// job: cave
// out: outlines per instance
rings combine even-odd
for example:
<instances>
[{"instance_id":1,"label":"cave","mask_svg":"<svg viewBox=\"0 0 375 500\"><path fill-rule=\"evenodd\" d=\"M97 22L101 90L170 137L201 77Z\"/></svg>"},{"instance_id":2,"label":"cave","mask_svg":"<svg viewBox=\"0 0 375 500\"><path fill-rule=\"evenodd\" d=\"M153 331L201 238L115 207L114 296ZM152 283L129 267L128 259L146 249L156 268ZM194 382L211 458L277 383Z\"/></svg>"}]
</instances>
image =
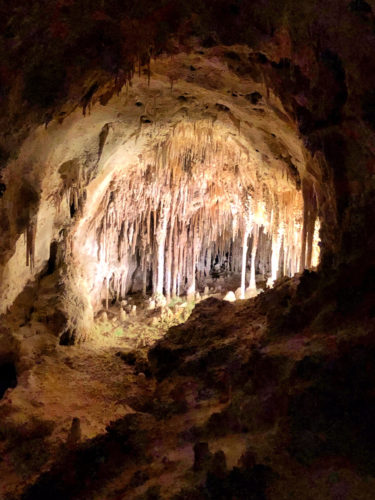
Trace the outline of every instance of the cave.
<instances>
[{"instance_id":1,"label":"cave","mask_svg":"<svg viewBox=\"0 0 375 500\"><path fill-rule=\"evenodd\" d=\"M3 499L277 500L286 498L368 500L375 490L375 365L375 242L373 224L375 213L375 22L373 2L328 0L185 1L53 0L47 3L17 0L1 8L0 109L0 355L0 486Z\"/></svg>"}]
</instances>

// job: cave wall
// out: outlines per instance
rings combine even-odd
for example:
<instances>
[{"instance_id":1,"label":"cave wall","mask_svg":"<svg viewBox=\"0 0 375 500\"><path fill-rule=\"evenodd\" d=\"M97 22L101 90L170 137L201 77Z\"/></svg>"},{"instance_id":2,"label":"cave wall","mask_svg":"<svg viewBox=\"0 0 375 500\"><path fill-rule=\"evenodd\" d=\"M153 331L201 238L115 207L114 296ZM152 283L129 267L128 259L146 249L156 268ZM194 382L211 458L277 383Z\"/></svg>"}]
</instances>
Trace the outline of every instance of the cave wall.
<instances>
[{"instance_id":1,"label":"cave wall","mask_svg":"<svg viewBox=\"0 0 375 500\"><path fill-rule=\"evenodd\" d=\"M318 210L320 214L323 264L329 267L351 258L370 257L374 242L371 221L374 214L374 63L375 41L372 5L367 2L299 2L295 1L235 2L228 4L219 0L210 3L175 1L152 7L141 2L136 5L113 1L105 6L82 2L51 2L48 6L36 4L33 8L19 0L6 7L2 17L1 117L1 196L0 200L2 288L10 298L1 300L3 311L11 302L28 277L20 272L24 249L21 243L24 231L30 244L34 238L33 227L36 216L51 221L35 240L40 247L30 259L36 259L34 272L40 271L48 258L49 243L69 219L50 206L50 191L67 188L55 170L64 163L78 158L76 152L67 153L67 149L79 148L79 163L89 165L88 170L93 177L98 173L97 160L104 126L114 120L112 96L129 86L138 70L145 87L153 80L167 53L173 62L167 67L166 78L171 89L181 80L203 88L224 86L234 100L238 99L237 83L251 79L253 87L248 94L251 103L257 101L254 92L259 92L274 111L303 141L303 167L297 165L307 199L313 200L307 211ZM198 56L207 53L211 72L200 67L201 62L186 64L186 54ZM215 59L215 49L229 71L227 82L220 66ZM92 107L104 117L90 121ZM245 52L232 44L240 44L250 47Z\"/></svg>"}]
</instances>

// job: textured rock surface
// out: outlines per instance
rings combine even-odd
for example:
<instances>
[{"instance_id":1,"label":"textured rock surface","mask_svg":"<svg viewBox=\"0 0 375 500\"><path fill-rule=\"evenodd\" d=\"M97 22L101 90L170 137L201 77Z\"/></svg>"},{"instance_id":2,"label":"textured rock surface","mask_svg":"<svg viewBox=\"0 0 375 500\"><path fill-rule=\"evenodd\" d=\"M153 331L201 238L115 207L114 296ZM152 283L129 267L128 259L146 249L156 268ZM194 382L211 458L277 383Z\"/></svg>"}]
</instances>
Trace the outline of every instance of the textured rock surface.
<instances>
[{"instance_id":1,"label":"textured rock surface","mask_svg":"<svg viewBox=\"0 0 375 500\"><path fill-rule=\"evenodd\" d=\"M221 41L226 44L243 43L251 48L250 57L244 57L231 47L226 52L227 65L242 79L249 76L267 90L252 88L247 95L252 107L259 104L257 92L268 98L272 92L280 99L286 112L306 138L306 145L319 162L319 166L308 166L325 186L325 193L319 193L324 219L324 244L330 249L340 247L341 241L332 235L332 224L344 222L344 233L351 233L357 208L368 206L367 195L372 189L373 113L373 18L371 4L354 2L337 5L335 1L320 3L290 1L278 4L270 0L260 7L251 1L231 5L218 1L208 7L181 1L153 8L140 2L136 7L116 2L92 10L76 2L51 2L41 15L40 6L32 10L21 1L15 2L3 19L3 40L2 73L4 120L11 120L13 133L3 138L4 161L15 152L14 145L40 122L49 123L54 118L63 120L79 103L86 115L94 102L104 104L134 72L140 61L147 80L149 58L165 50L173 53L176 63L169 73L169 81L173 84L182 77L200 85L216 86L219 74L214 66L210 75L200 71L199 63L184 65L182 75L178 55L196 48L197 34L202 40L201 48L204 53ZM3 194L14 190L13 200L27 200L27 210L15 225L7 204L2 218L7 237L3 239L4 258L14 251L15 240L34 215L40 192L39 182L12 187L5 172L3 176ZM342 242L348 251L354 245L360 250L357 238L348 237ZM31 25L41 44L29 44ZM229 79L227 89L236 97L240 91ZM25 114L21 117L19 111L21 102L26 102ZM77 18L80 24L85 24L85 34L77 28ZM222 103L221 112L225 113L227 105Z\"/></svg>"},{"instance_id":2,"label":"textured rock surface","mask_svg":"<svg viewBox=\"0 0 375 500\"><path fill-rule=\"evenodd\" d=\"M138 165L155 154L151 144L167 143L172 131L176 131L176 144L194 124L212 123L212 133L220 136L236 155L245 153L263 177L275 171L278 186L285 175L301 187L304 200L302 247L307 243L308 253L300 252L300 267L309 267L314 219L319 214L323 254L327 266L352 256L369 255L374 241L369 231L373 214L373 132L372 101L374 36L372 30L373 16L370 4L325 2L323 9L315 2L286 2L276 6L273 1L266 2L259 11L256 3L245 2L228 6L215 1L210 8L189 4L183 1L160 7L131 6L115 2L94 10L78 8L79 2L52 2L40 19L40 7L31 10L20 1L13 5L11 15L4 17L4 49L1 81L3 86L2 115L12 128L1 137L2 183L0 205L2 225L1 254L1 306L3 313L28 281L44 268L50 255L51 244L58 242L62 255L69 254L70 237L75 239L74 227L85 234L96 209L110 197L109 186L115 171L123 168L122 156L127 155L127 165ZM90 289L105 277L108 283L112 275L92 263L90 273L83 272L81 285ZM38 46L28 42L29 27L34 24L41 42ZM114 281L128 288L127 277L115 272ZM86 24L85 36L76 27L78 11L80 24ZM94 250L90 249L78 257L85 262ZM272 174L265 184L274 193ZM135 266L134 258L127 261L131 271ZM277 224L273 230L277 249ZM21 103L25 103L24 114L20 116ZM238 160L226 155L229 164ZM22 262L29 262L30 275ZM40 47L48 47L48 57ZM140 77L134 74L139 65Z\"/></svg>"},{"instance_id":3,"label":"textured rock surface","mask_svg":"<svg viewBox=\"0 0 375 500\"><path fill-rule=\"evenodd\" d=\"M233 497L272 498L372 499L374 490L373 429L374 282L375 64L374 2L325 0L201 1L182 0L155 2L64 0L37 2L15 1L0 6L0 312L1 316L0 391L2 496L33 498L229 498ZM187 225L201 238L218 245L225 258L231 238L235 244L231 259L242 272L239 298L256 292L255 266L264 282L274 287L250 301L222 302L212 297L200 303L187 324L175 327L149 352L149 363L102 347L104 351L69 345L91 337L96 311L102 316L99 324L117 328L110 302L133 288L143 291L151 270L155 305L165 307L166 296L176 289L173 268L180 270L185 293L195 298L193 263L202 257L194 237L184 246ZM300 278L276 280L279 275L312 267L316 218L319 217L322 258L318 273L305 272ZM237 228L231 203L243 193L238 184L249 187L258 224L245 223L249 199L241 200L242 218ZM178 235L173 230L172 192L189 203L180 207ZM198 470L193 472L194 450L204 450ZM79 418L81 441L76 430L71 443L72 418ZM218 272L215 293L225 291L225 279ZM131 347L149 343L142 335L132 337ZM195 182L176 185L170 177L184 180L188 172ZM189 316L188 304L179 304L180 318ZM284 237L293 259L285 259ZM160 321L150 314L148 328ZM137 304L126 304L128 317L132 311ZM246 250L251 274L246 277ZM202 181L202 172L209 176L206 187ZM224 210L215 212L215 199ZM142 247L133 235L147 241ZM137 192L145 203L138 205ZM209 193L207 204L200 200Z\"/></svg>"},{"instance_id":4,"label":"textured rock surface","mask_svg":"<svg viewBox=\"0 0 375 500\"><path fill-rule=\"evenodd\" d=\"M253 81L250 76L241 79L228 68L226 49L209 50L205 55L195 54L157 60L151 66L153 76L149 86L144 78L134 77L132 87L125 89L105 106L96 103L86 117L77 109L61 123L54 121L46 128L40 127L24 142L20 155L6 170L24 179L25 164L31 177L43 178L42 196L36 202L36 216L26 248L20 235L13 255L4 268L1 290L3 311L9 306L25 284L46 266L53 241L58 247L57 259L68 259L72 248L74 270L72 279L97 294L91 298L95 308L105 296L107 286L123 296L134 284L132 278L140 257L144 283L152 269L154 291L160 294L163 290L163 274L156 275L154 259L160 245L165 245L167 293L177 290L177 279L191 281L193 264L188 261L182 267L183 256L177 242L192 241L188 254L198 261L206 274L205 252L226 254L231 250L231 236L237 248L242 246L242 234L254 234L261 230L277 244L278 233L283 234L288 254L284 250L285 270L292 274L300 267L302 236L302 194L299 187L302 178L311 176L305 170L305 151L287 117L282 115L280 102L270 95L254 109L245 96L257 87L266 95L266 86ZM185 72L191 63L197 65L200 76L192 81ZM174 70L176 81L171 91L168 74ZM249 50L238 47L239 57L248 58ZM149 113L150 123L142 122L143 113ZM226 102L228 110L224 112L217 102ZM235 99L226 89L236 87ZM37 192L40 187L31 179L32 188ZM27 256L30 256L30 271L26 268ZM241 251L236 262L234 266L240 267ZM12 196L10 192L4 195L4 201ZM274 263L273 280L278 271ZM163 172L170 170L170 180ZM243 212L249 213L249 222Z\"/></svg>"},{"instance_id":5,"label":"textured rock surface","mask_svg":"<svg viewBox=\"0 0 375 500\"><path fill-rule=\"evenodd\" d=\"M370 499L374 488L373 427L375 404L372 388L375 374L371 361L374 355L373 320L366 311L351 310L341 322L322 326L308 320L303 329L287 333L275 326L275 319L283 316L285 296L293 303L304 293L305 301L311 298L308 282L317 276L307 274L302 277L277 283L275 288L249 301L230 303L212 298L201 302L185 324L175 327L149 351L150 368L157 380L153 393L144 398L136 413L115 421L108 426L106 433L79 445L66 456L60 456L50 470L41 476L25 494L25 498L46 498L52 491L55 498L161 498L165 499L200 498L260 498L279 499L285 497L333 499L343 492L347 498ZM326 306L334 309L335 294L319 286ZM363 289L363 295L370 300L374 292Z\"/></svg>"}]
</instances>

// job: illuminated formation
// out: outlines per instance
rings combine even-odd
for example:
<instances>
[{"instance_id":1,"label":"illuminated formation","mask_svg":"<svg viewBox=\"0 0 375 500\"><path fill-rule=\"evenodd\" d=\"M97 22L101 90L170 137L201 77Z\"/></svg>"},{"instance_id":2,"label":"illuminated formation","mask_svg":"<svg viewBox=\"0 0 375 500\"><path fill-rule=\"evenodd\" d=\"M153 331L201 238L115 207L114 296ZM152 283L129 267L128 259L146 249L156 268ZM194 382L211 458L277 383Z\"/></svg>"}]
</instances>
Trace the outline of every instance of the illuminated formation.
<instances>
[{"instance_id":1,"label":"illuminated formation","mask_svg":"<svg viewBox=\"0 0 375 500\"><path fill-rule=\"evenodd\" d=\"M307 243L308 266L316 264L317 240L314 247L314 262L312 262L315 215L308 229L303 224L303 195L286 168L268 172L261 170L249 151L234 137L223 139L220 129L207 120L177 124L173 133L151 150L139 156L137 164L123 165L123 169L114 174L94 214L88 219L83 231L86 236L85 245L73 245L74 253L80 253L80 263L91 270L86 272L92 302L96 310L110 301L123 299L129 291L140 291L152 294L158 305L177 295L186 295L191 298L204 289L215 269L223 269L241 276L239 299L256 294L256 276L260 275L271 286L278 277L293 274L305 266L304 237Z\"/></svg>"},{"instance_id":2,"label":"illuminated formation","mask_svg":"<svg viewBox=\"0 0 375 500\"><path fill-rule=\"evenodd\" d=\"M27 221L19 234L17 218L8 237L15 247L0 281L0 311L6 311L29 280L48 269L56 272L63 313L72 324L70 331L80 330L74 326L78 317L88 335L92 328L90 320L112 305L116 308L133 293L150 299L150 305L164 305L176 296L192 299L212 293L239 299L251 297L267 286L273 286L277 278L315 267L319 260L319 239L325 235L326 244L337 221L331 204L334 194L331 177L326 178L324 193L319 187L322 180L319 155L310 155L278 98L261 82L238 78L230 69L226 49L154 59L150 62L151 78L144 74L136 75L103 105L108 88L98 89L92 96L89 106L77 108L62 121L55 120L36 129L8 171L24 180L23 194L14 206L14 211L26 198L31 201L19 221ZM237 48L239 58L246 60L252 57L246 48ZM190 67L199 67L192 77Z\"/></svg>"}]
</instances>

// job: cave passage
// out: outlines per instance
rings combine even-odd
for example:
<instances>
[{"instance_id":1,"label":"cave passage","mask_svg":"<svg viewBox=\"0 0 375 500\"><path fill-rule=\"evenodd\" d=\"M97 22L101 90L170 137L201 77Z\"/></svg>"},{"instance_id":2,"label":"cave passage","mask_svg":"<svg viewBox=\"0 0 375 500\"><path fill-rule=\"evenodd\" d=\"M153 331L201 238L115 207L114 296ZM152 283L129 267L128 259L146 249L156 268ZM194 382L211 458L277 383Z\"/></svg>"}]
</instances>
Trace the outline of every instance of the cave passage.
<instances>
[{"instance_id":1,"label":"cave passage","mask_svg":"<svg viewBox=\"0 0 375 500\"><path fill-rule=\"evenodd\" d=\"M375 230L375 0L172 0L163 1L90 0L10 1L0 5L0 416L0 499L252 500L315 499L368 500L375 497Z\"/></svg>"},{"instance_id":2,"label":"cave passage","mask_svg":"<svg viewBox=\"0 0 375 500\"><path fill-rule=\"evenodd\" d=\"M139 154L137 165L127 165L124 157L124 169L112 176L98 206L90 215L81 234L85 236L85 241L75 238L74 247L84 268L84 275L90 276L89 291L95 309L103 307L108 309L109 304L125 299L128 293L142 292L144 296L152 295L157 305L163 305L173 297L187 295L188 299L194 299L196 294L207 293L210 288L227 291L234 287L238 298L250 297L257 293L257 284L270 286L281 276L291 276L301 269L317 265L319 223L315 216L311 221L307 235L303 233L303 196L294 179L286 169L281 168L270 175L265 174L242 148L240 142L228 136L223 140L222 131L207 121L201 120L194 123L182 122L176 126L172 136L154 146L152 151Z\"/></svg>"},{"instance_id":3,"label":"cave passage","mask_svg":"<svg viewBox=\"0 0 375 500\"><path fill-rule=\"evenodd\" d=\"M122 323L137 305L151 309L172 304L177 299L191 304L210 295L233 300L253 297L280 278L316 267L319 262L321 233L327 235L327 225L322 227L330 212L330 183L322 187L318 160L307 151L295 126L278 99L263 82L251 77L239 78L231 65L232 58L225 49L210 50L157 59L150 62L151 78L133 75L131 86L126 85L106 103L106 88L97 88L87 108L74 110L65 118L36 129L25 142L19 159L14 162L14 171L23 172L29 161L34 166L24 175L23 198L29 200L31 208L24 209L25 229L16 241L0 286L4 292L0 310L10 307L31 276L46 275L58 287L59 315L67 319L63 332L55 314L51 320L64 343L90 336L94 320L110 310ZM253 57L247 47L236 47L237 58L244 61ZM192 66L200 71L190 76ZM43 165L43 177L37 165Z\"/></svg>"}]
</instances>

